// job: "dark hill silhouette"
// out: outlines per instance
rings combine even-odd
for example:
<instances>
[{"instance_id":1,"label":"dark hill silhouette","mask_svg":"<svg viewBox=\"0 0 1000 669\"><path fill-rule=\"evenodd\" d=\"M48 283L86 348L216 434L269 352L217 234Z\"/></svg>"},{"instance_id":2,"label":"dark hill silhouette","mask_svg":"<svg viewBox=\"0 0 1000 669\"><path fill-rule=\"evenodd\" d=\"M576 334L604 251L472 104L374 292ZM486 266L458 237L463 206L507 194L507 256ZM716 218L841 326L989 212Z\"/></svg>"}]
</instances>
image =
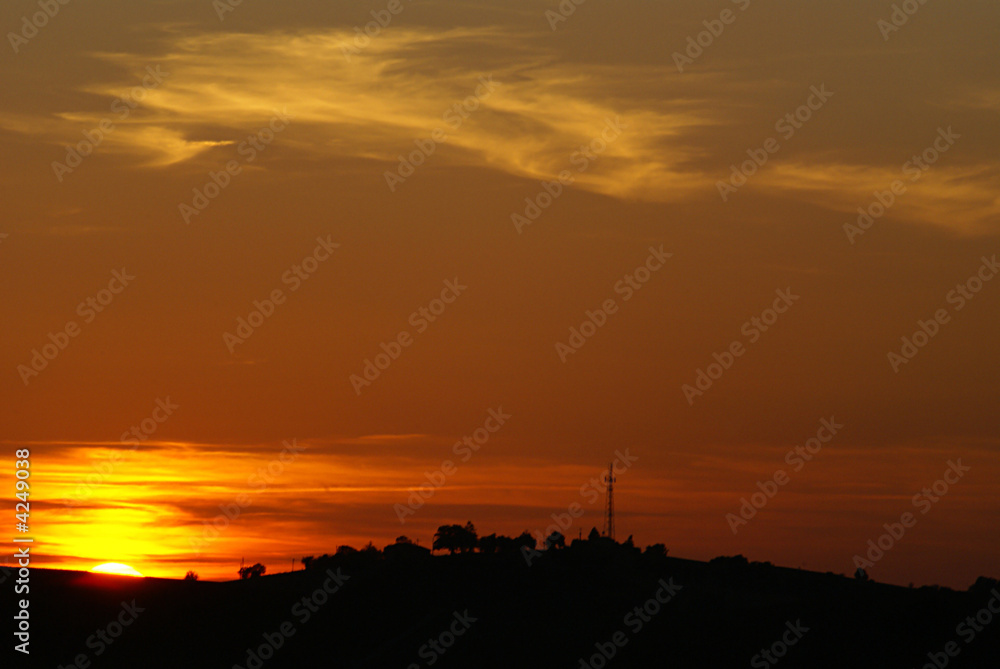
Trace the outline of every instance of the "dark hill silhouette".
<instances>
[{"instance_id":1,"label":"dark hill silhouette","mask_svg":"<svg viewBox=\"0 0 1000 669\"><path fill-rule=\"evenodd\" d=\"M70 667L79 653L86 653L93 667L166 668L333 667L586 667L600 647L616 649L606 667L732 667L772 665L751 660L794 627L808 628L777 664L782 667L920 668L930 661L927 654L943 652L947 642L957 642L961 652L947 667L996 667L1000 652L1000 618L967 643L954 632L958 624L987 605L998 583L982 578L965 593L937 587L906 588L747 561L739 556L701 562L665 556L661 546L643 552L602 539L534 553L529 567L521 550L431 556L425 548L399 541L385 550L346 550L308 560L309 569L221 583L189 580L133 579L65 571L32 569L32 666ZM143 611L98 658L86 639L115 619L132 599ZM247 649L273 639L286 621L294 631L264 663L248 663ZM635 607L647 605L666 586L676 590L636 631ZM452 641L443 654L436 654L428 641ZM622 633L627 642L618 649L611 641ZM316 611L301 606L305 596Z\"/></svg>"}]
</instances>

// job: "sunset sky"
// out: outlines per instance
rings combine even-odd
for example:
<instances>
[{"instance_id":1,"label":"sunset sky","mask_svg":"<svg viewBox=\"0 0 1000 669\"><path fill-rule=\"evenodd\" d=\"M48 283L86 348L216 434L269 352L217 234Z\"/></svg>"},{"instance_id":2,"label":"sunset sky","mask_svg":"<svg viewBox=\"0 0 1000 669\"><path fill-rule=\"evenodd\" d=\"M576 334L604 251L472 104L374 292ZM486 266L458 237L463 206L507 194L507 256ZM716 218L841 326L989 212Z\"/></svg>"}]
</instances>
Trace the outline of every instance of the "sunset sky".
<instances>
[{"instance_id":1,"label":"sunset sky","mask_svg":"<svg viewBox=\"0 0 1000 669\"><path fill-rule=\"evenodd\" d=\"M481 534L541 532L576 502L586 511L564 533L572 538L602 524L602 499L581 490L625 450L635 460L616 483L617 534L692 560L737 554L786 566L854 574L854 559L909 510L918 520L868 572L876 581L968 587L980 574L996 578L1000 517L1000 308L1000 82L999 5L989 0L930 1L896 27L891 2L588 0L563 17L555 0L244 1L68 2L33 32L37 1L11 0L0 11L6 45L0 48L0 275L3 280L0 419L8 472L18 447L32 449L32 526L39 566L81 568L121 561L150 576L234 579L241 557L280 572L302 557L407 535L429 546L437 525L472 520ZM728 518L778 470L790 480L735 534ZM448 459L457 468L423 505L401 523L397 508ZM808 463L785 455L817 435L823 420L843 424ZM958 461L969 470L932 503L913 499ZM208 542L206 524L235 504L240 513ZM493 426L478 450L455 444ZM735 346L729 369L709 367Z\"/></svg>"}]
</instances>

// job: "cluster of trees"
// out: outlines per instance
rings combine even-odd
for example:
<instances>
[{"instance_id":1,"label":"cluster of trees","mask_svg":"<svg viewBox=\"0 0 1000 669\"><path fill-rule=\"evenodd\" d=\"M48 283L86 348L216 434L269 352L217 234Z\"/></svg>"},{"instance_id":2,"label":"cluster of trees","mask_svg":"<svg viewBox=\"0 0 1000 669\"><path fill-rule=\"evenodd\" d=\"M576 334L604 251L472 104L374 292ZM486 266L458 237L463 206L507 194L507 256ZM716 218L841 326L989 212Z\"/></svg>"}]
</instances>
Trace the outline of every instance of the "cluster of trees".
<instances>
[{"instance_id":1,"label":"cluster of trees","mask_svg":"<svg viewBox=\"0 0 1000 669\"><path fill-rule=\"evenodd\" d=\"M382 552L378 548L374 546L373 542L370 542L360 550L348 545L342 545L338 547L333 555L328 554L324 554L320 556L310 556L302 558L300 561L305 569L325 568L327 564L338 559L342 561L355 561L359 560L364 561L378 558L382 556ZM406 539L406 537L401 537L401 539Z\"/></svg>"},{"instance_id":2,"label":"cluster of trees","mask_svg":"<svg viewBox=\"0 0 1000 669\"><path fill-rule=\"evenodd\" d=\"M346 544L339 546L333 555L327 554L303 557L300 561L305 570L325 569L335 564L344 565L362 565L386 558L416 559L428 557L434 551L447 551L451 555L477 552L484 554L517 554L538 549L538 541L526 530L516 537L493 534L479 537L474 524L470 521L465 524L440 525L434 535L431 549L425 548L404 535L396 538L395 542L380 550L370 541L360 550ZM582 544L601 547L619 546L626 549L636 550L631 535L622 544L601 535L593 527ZM543 550L558 550L567 547L566 537L556 530L545 539ZM260 577L267 571L263 564L257 563L239 570L240 580ZM664 544L657 543L646 547L642 554L651 558L666 557L668 551ZM186 579L196 581L197 575L190 571ZM580 542L573 540L574 547Z\"/></svg>"},{"instance_id":3,"label":"cluster of trees","mask_svg":"<svg viewBox=\"0 0 1000 669\"><path fill-rule=\"evenodd\" d=\"M477 550L481 553L493 554L519 551L523 548L535 551L538 542L527 530L517 537L492 534L479 538L471 521L462 526L457 524L440 526L434 536L433 550L447 550L450 554L471 552ZM544 546L546 550L566 548L566 537L560 532L554 531L545 539ZM595 527L591 529L586 542L610 545L617 544L614 540L601 536ZM661 543L647 548L654 554L661 552L666 556L666 548ZM626 548L635 548L630 535L621 545Z\"/></svg>"},{"instance_id":4,"label":"cluster of trees","mask_svg":"<svg viewBox=\"0 0 1000 669\"><path fill-rule=\"evenodd\" d=\"M456 524L440 526L434 536L432 550L447 550L450 554L474 552L477 548L479 552L493 554L519 551L523 548L535 549L537 545L537 540L526 531L517 537L511 537L495 534L491 534L480 538L473 524L470 520L464 526Z\"/></svg>"},{"instance_id":5,"label":"cluster of trees","mask_svg":"<svg viewBox=\"0 0 1000 669\"><path fill-rule=\"evenodd\" d=\"M484 554L503 554L520 553L524 550L535 551L538 547L538 541L526 530L516 537L493 534L479 537L475 527L470 520L465 525L453 524L439 526L434 535L431 550L422 547L404 535L396 538L395 542L381 551L370 542L361 550L345 545L338 547L334 555L309 556L301 559L304 569L326 568L330 562L366 562L383 557L426 557L433 551L447 551L450 555L477 552ZM585 544L607 546L621 546L628 549L635 549L632 537L620 544L609 538L602 537L594 527L586 539ZM557 531L549 535L544 542L544 550L557 550L567 547L566 537ZM654 544L645 548L644 555L651 557L666 556L667 550L663 544Z\"/></svg>"}]
</instances>

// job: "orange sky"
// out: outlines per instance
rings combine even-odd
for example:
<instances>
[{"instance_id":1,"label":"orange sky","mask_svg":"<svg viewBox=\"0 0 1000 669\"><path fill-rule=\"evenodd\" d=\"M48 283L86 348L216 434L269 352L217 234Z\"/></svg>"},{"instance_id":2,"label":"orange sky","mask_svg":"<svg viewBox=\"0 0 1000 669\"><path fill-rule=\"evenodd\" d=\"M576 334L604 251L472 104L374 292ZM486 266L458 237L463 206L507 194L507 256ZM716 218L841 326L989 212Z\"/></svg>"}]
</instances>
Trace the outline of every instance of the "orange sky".
<instances>
[{"instance_id":1,"label":"orange sky","mask_svg":"<svg viewBox=\"0 0 1000 669\"><path fill-rule=\"evenodd\" d=\"M295 558L407 534L427 545L438 524L472 520L483 533L543 530L575 501L586 511L565 534L601 526L601 498L591 504L579 491L626 447L639 459L618 478L618 533L692 559L731 554L823 571L854 572L852 558L906 511L917 512L917 524L869 572L876 580L968 586L978 575L996 576L998 499L997 342L1000 280L964 298L955 286L986 277L1000 247L998 46L990 30L1000 13L993 2L929 3L885 40L877 22L890 17L892 2L857 8L794 2L585 3L552 30L547 1L407 3L363 48L353 37L387 2L321 8L303 3L243 3L220 19L210 2L109 2L65 5L33 36L0 55L0 195L0 273L4 281L0 421L5 449L32 448L32 526L46 564L70 568L125 561L149 575L231 578L242 556L281 571ZM735 535L725 518L781 468L790 481ZM448 458L458 470L403 524L393 509ZM832 416L845 426L798 472L784 459ZM674 56L726 8L736 18L680 73ZM971 468L925 515L911 499L943 476L956 458ZM894 369L887 355L942 310L946 318L912 360ZM512 417L465 461L452 448L500 407ZM742 352L702 395L684 394L704 370L736 342ZM203 527L242 494L248 503L218 537L194 549ZM764 151L768 161L723 200L718 186L738 165ZM556 348L609 300L613 308L572 355ZM893 205L862 234L844 229L893 188ZM0 9L0 27L18 32L37 4L18 0ZM292 442L301 449L264 488L250 479ZM277 302L247 338L237 326L264 300ZM798 296L765 330L750 319L769 321L778 290ZM101 139L78 163L66 151L88 137ZM103 466L107 473L80 499L79 482ZM137 448L123 441L134 425L145 438ZM781 121L811 101L805 122ZM399 159L424 150L411 174Z\"/></svg>"}]
</instances>

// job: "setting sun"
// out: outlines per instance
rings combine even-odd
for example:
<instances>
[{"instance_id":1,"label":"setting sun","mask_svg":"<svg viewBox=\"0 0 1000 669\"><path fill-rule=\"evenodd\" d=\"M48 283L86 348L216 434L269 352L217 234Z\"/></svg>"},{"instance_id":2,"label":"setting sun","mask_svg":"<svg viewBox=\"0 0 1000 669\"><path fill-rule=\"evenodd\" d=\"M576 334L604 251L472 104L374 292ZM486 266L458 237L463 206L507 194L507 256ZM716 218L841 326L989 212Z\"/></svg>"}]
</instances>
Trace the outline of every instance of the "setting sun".
<instances>
[{"instance_id":1,"label":"setting sun","mask_svg":"<svg viewBox=\"0 0 1000 669\"><path fill-rule=\"evenodd\" d=\"M108 574L135 577L144 577L141 573L132 567L128 565L120 563L104 563L93 568L89 571L96 573Z\"/></svg>"}]
</instances>

